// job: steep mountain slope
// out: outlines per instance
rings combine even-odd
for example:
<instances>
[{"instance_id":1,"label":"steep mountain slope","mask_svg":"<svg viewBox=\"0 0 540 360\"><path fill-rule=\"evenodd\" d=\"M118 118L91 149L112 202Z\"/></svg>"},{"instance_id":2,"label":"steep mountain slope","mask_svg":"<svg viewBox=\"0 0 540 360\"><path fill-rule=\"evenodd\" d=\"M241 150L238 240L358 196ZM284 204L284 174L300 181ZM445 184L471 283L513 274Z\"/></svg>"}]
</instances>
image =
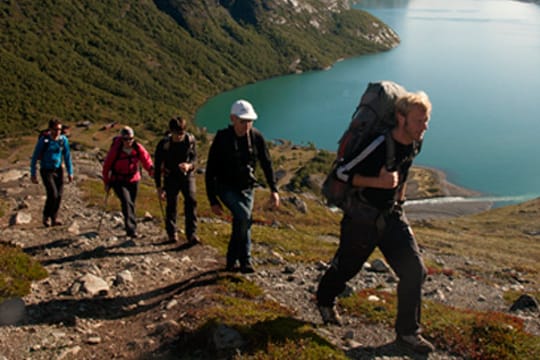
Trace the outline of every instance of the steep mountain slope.
<instances>
[{"instance_id":1,"label":"steep mountain slope","mask_svg":"<svg viewBox=\"0 0 540 360\"><path fill-rule=\"evenodd\" d=\"M325 68L341 57L393 48L399 40L393 31L367 13L349 9L346 1L326 0L283 1L273 0L213 1L207 0L105 1L50 1L8 0L0 3L0 70L2 74L0 110L0 136L15 132L23 132L40 126L53 115L69 122L82 120L105 121L129 120L131 124L145 124L150 130L155 129L173 114L179 112L189 116L210 96L240 85L285 73Z\"/></svg>"}]
</instances>

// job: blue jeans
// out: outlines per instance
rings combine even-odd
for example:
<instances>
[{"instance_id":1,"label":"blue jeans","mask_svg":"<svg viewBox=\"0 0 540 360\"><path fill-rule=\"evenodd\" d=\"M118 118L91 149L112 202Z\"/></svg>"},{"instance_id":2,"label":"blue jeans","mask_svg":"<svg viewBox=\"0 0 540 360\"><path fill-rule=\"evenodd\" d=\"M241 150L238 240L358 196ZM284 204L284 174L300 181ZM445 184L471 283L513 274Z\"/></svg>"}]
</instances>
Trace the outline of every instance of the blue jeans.
<instances>
[{"instance_id":1,"label":"blue jeans","mask_svg":"<svg viewBox=\"0 0 540 360\"><path fill-rule=\"evenodd\" d=\"M254 196L253 189L238 190L222 186L218 191L218 196L223 203L231 212L233 217L232 224L232 231L227 253L227 265L234 266L238 260L241 266L249 264L251 256L251 235L252 213Z\"/></svg>"}]
</instances>

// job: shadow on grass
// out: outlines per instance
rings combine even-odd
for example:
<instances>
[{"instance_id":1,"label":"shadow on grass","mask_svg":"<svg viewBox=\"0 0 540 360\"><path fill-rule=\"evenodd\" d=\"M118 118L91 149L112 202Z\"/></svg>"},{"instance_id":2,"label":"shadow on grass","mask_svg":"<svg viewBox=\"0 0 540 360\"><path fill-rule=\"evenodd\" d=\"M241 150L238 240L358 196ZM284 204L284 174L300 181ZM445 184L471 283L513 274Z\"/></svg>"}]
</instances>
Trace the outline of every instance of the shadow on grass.
<instances>
[{"instance_id":1,"label":"shadow on grass","mask_svg":"<svg viewBox=\"0 0 540 360\"><path fill-rule=\"evenodd\" d=\"M100 297L77 299L56 299L27 306L29 317L27 324L53 324L62 323L68 326L76 326L76 318L104 319L106 320L124 318L148 311L171 299L175 296L195 288L215 285L221 280L231 276L220 272L218 269L213 269L176 283L133 296L120 296L112 298L104 298Z\"/></svg>"},{"instance_id":2,"label":"shadow on grass","mask_svg":"<svg viewBox=\"0 0 540 360\"><path fill-rule=\"evenodd\" d=\"M388 357L395 357L418 360L429 359L428 355L420 354L416 353L409 349L404 348L394 341L394 342L387 343L379 346L362 346L356 347L351 349L346 352L347 357L351 359L378 359Z\"/></svg>"},{"instance_id":3,"label":"shadow on grass","mask_svg":"<svg viewBox=\"0 0 540 360\"><path fill-rule=\"evenodd\" d=\"M41 260L40 263L44 266L55 264L63 264L75 261L83 260L96 259L110 257L123 257L127 255L132 256L142 256L165 252L179 252L184 251L196 245L196 244L185 243L181 244L177 243L173 244L167 242L155 243L151 244L155 246L171 246L167 249L160 248L153 251L135 252L137 251L127 251L136 248L138 242L128 239L118 244L108 247L100 245L93 249L84 251L77 254L54 259ZM72 239L61 239L48 243L37 246L24 248L24 252L39 259L39 253L49 249L68 247L75 241Z\"/></svg>"}]
</instances>

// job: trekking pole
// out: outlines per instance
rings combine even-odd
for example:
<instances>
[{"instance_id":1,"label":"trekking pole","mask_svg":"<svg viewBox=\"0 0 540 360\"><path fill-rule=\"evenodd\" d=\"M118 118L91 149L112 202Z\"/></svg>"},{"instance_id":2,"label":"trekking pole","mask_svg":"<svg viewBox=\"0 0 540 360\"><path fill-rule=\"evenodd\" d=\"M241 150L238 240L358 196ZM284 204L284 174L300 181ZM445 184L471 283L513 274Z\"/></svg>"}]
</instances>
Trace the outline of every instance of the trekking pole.
<instances>
[{"instance_id":1,"label":"trekking pole","mask_svg":"<svg viewBox=\"0 0 540 360\"><path fill-rule=\"evenodd\" d=\"M108 187L107 185L104 201L103 206L103 210L98 224L97 233L99 233L101 227L105 212L106 212L107 205L110 189L109 185Z\"/></svg>"},{"instance_id":2,"label":"trekking pole","mask_svg":"<svg viewBox=\"0 0 540 360\"><path fill-rule=\"evenodd\" d=\"M161 213L164 226L165 228L166 226L166 221L165 214L164 210L161 196L161 192L158 192L158 197Z\"/></svg>"}]
</instances>

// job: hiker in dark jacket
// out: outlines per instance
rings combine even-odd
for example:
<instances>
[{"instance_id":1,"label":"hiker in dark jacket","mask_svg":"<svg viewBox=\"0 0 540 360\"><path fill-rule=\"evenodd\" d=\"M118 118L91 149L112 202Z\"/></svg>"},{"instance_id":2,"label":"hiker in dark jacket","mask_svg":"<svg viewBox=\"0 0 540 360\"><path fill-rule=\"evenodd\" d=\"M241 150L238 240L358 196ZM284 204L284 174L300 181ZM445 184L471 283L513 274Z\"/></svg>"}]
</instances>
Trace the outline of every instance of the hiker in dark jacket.
<instances>
[{"instance_id":1,"label":"hiker in dark jacket","mask_svg":"<svg viewBox=\"0 0 540 360\"><path fill-rule=\"evenodd\" d=\"M177 117L169 120L169 128L170 134L160 141L156 148L154 158L155 170L154 177L156 188L161 199L166 199L166 230L169 241L173 243L178 241L177 232L177 207L178 195L181 190L184 201L185 233L189 244L195 244L200 241L196 234L197 224L196 208L197 204L196 197L196 183L194 173L195 165L197 158L195 137L186 131L187 123L183 117Z\"/></svg>"},{"instance_id":2,"label":"hiker in dark jacket","mask_svg":"<svg viewBox=\"0 0 540 360\"><path fill-rule=\"evenodd\" d=\"M45 227L62 225L57 216L62 198L64 179L62 160L66 167L68 183L73 181L73 169L69 143L68 139L62 132L62 124L58 119L49 120L49 129L40 135L32 156L30 168L31 181L36 184L38 183L36 175L36 165L38 160L40 163L40 175L46 190L47 196L43 212L42 222Z\"/></svg>"},{"instance_id":3,"label":"hiker in dark jacket","mask_svg":"<svg viewBox=\"0 0 540 360\"><path fill-rule=\"evenodd\" d=\"M134 130L126 125L121 131L118 137L114 139L103 165L102 174L106 193L111 187L120 200L124 219L126 235L132 238L137 238L136 227L135 203L138 190L138 185L141 178L141 174L139 168L139 161L149 175L153 176L154 169L152 160L150 155L142 145L134 140Z\"/></svg>"},{"instance_id":4,"label":"hiker in dark jacket","mask_svg":"<svg viewBox=\"0 0 540 360\"><path fill-rule=\"evenodd\" d=\"M349 175L349 181L353 186L364 189L355 206L346 211L341 222L340 244L330 266L320 281L317 293L318 307L324 322L329 323L340 324L340 317L335 308L335 297L345 289L345 283L358 273L375 248L378 247L399 279L397 290L398 303L395 327L398 342L420 353L427 353L433 351L433 345L420 335L421 289L426 276L426 272L416 240L403 211L402 206L405 199L405 183L415 154L415 144L422 140L427 129L431 111L431 104L426 94L420 92L408 94L398 99L396 105L396 126L379 146L354 168ZM393 141L395 145L395 157L394 168L386 169L386 141Z\"/></svg>"},{"instance_id":5,"label":"hiker in dark jacket","mask_svg":"<svg viewBox=\"0 0 540 360\"><path fill-rule=\"evenodd\" d=\"M254 172L257 160L260 164L271 191L270 200L275 207L279 206L279 197L270 157L263 135L253 127L253 121L257 119L257 115L250 103L244 100L238 100L232 106L230 116L232 125L217 132L209 151L206 173L206 185L207 195L213 212L217 215L221 215L223 211L222 202L231 212L233 217L232 224L232 230L226 258L226 270L233 271L237 263L240 262L240 271L244 273L253 273L254 269L251 260L251 230L254 193L253 189L256 182Z\"/></svg>"}]
</instances>

